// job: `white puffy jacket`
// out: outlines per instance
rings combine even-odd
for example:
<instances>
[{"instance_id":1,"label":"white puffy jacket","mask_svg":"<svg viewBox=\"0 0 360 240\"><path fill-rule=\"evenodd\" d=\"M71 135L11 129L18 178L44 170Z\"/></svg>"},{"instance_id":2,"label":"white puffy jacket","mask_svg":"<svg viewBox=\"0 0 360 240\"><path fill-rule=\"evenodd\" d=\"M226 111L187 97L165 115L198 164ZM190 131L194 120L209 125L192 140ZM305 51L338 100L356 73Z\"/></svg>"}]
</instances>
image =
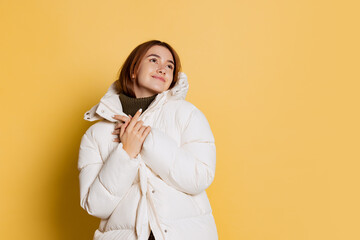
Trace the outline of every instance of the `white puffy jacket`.
<instances>
[{"instance_id":1,"label":"white puffy jacket","mask_svg":"<svg viewBox=\"0 0 360 240\"><path fill-rule=\"evenodd\" d=\"M101 219L99 228L95 231L94 240L107 240L134 239L147 240L152 229L156 240L213 240L218 239L217 231L210 204L205 190L213 181L215 172L216 154L214 138L207 119L201 111L185 99L189 87L186 74L180 72L177 84L173 88L158 94L154 100L138 119L143 121L145 126L151 126L151 130L144 142L141 151L136 158L131 159L123 148L122 142L112 142L116 136L112 134L116 121L111 117L115 114L124 115L119 97L115 90L114 82L110 87L99 103L86 112L84 118L89 121L101 120L90 126L82 137L80 146L78 163L80 188L80 204L88 213Z\"/></svg>"}]
</instances>

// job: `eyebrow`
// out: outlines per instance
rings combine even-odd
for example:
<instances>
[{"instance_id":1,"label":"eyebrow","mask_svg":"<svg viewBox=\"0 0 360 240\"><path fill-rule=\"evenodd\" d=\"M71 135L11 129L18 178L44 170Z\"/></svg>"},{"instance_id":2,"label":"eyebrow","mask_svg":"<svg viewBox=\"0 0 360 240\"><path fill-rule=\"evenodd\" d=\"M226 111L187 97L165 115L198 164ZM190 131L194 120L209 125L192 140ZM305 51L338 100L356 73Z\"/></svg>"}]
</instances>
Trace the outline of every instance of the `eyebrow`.
<instances>
[{"instance_id":1,"label":"eyebrow","mask_svg":"<svg viewBox=\"0 0 360 240\"><path fill-rule=\"evenodd\" d=\"M146 57L154 56L160 58L161 58L159 55L155 54L150 54ZM168 60L168 62L173 63L171 64L175 65L173 61L172 60Z\"/></svg>"}]
</instances>

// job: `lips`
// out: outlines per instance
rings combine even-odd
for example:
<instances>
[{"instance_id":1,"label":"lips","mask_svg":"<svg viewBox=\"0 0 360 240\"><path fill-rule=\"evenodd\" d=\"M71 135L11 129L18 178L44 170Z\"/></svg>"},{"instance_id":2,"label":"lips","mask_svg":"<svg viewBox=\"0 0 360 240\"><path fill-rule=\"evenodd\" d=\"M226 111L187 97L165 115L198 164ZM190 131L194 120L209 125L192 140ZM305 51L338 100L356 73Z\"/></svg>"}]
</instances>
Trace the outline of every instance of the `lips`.
<instances>
[{"instance_id":1,"label":"lips","mask_svg":"<svg viewBox=\"0 0 360 240\"><path fill-rule=\"evenodd\" d=\"M153 75L152 77L160 80L164 82L165 82L165 79L161 77Z\"/></svg>"}]
</instances>

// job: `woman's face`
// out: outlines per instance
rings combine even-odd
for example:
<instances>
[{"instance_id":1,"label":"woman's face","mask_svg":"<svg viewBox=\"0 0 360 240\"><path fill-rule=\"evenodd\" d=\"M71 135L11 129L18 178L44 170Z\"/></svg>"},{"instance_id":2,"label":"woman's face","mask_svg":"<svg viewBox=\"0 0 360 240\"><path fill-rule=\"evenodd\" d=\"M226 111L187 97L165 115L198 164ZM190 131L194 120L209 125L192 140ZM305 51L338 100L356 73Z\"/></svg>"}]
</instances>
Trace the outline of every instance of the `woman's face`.
<instances>
[{"instance_id":1,"label":"woman's face","mask_svg":"<svg viewBox=\"0 0 360 240\"><path fill-rule=\"evenodd\" d=\"M155 45L150 48L146 53L140 63L137 73L137 80L134 85L134 91L137 98L153 96L154 95L162 92L168 90L169 86L170 86L173 79L174 64L174 60L170 51L166 47Z\"/></svg>"}]
</instances>

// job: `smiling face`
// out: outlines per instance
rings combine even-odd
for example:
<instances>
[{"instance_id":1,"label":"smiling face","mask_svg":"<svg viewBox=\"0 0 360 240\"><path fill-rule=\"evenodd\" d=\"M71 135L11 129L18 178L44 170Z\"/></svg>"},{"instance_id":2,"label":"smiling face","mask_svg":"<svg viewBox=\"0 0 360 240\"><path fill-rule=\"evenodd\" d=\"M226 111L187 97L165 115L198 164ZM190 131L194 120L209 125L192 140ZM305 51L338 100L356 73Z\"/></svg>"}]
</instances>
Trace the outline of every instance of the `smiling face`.
<instances>
[{"instance_id":1,"label":"smiling face","mask_svg":"<svg viewBox=\"0 0 360 240\"><path fill-rule=\"evenodd\" d=\"M137 98L149 97L167 90L170 86L173 79L174 64L174 60L172 55L170 51L165 47L157 45L154 45L147 51L140 63L137 73L137 80L134 85L134 92Z\"/></svg>"}]
</instances>

